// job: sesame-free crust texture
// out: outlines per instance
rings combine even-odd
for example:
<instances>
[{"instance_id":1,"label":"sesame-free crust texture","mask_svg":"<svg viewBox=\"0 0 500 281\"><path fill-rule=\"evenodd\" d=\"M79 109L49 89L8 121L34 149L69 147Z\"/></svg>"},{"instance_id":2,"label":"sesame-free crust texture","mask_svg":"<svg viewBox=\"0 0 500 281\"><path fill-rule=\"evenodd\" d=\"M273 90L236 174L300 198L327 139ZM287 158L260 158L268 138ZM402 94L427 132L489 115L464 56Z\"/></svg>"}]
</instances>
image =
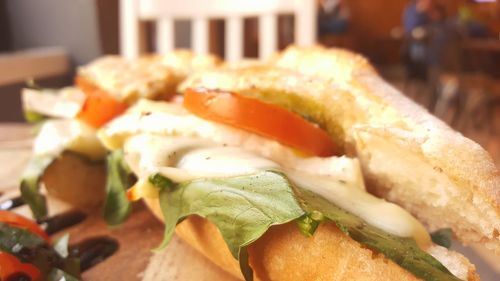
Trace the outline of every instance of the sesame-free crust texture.
<instances>
[{"instance_id":1,"label":"sesame-free crust texture","mask_svg":"<svg viewBox=\"0 0 500 281\"><path fill-rule=\"evenodd\" d=\"M254 279L258 281L298 281L306 280L310 281L327 280L392 280L397 281L420 280L381 254L367 248L350 238L331 223L322 223L311 238L307 238L301 234L294 223L271 227L264 235L248 248L250 264L254 271ZM206 219L196 216L190 216L176 227L176 234L215 264L237 278L243 279L238 263L230 253L218 229ZM480 280L474 268L465 257L457 253L438 246L432 246L428 251L452 272L462 278L469 281ZM163 220L158 199L149 199L145 198L145 202L158 219Z\"/></svg>"},{"instance_id":2,"label":"sesame-free crust texture","mask_svg":"<svg viewBox=\"0 0 500 281\"><path fill-rule=\"evenodd\" d=\"M457 132L413 102L383 80L363 57L345 50L316 47L303 48L291 47L260 66L243 67L236 69L220 69L197 74L189 78L181 85L181 89L192 87L203 87L231 91L284 107L313 121L326 130L342 149L338 152L358 157L362 166L368 190L402 206L413 214L432 231L442 228L451 228L455 236L465 244L479 243L500 254L500 173L489 155L481 146Z\"/></svg>"}]
</instances>

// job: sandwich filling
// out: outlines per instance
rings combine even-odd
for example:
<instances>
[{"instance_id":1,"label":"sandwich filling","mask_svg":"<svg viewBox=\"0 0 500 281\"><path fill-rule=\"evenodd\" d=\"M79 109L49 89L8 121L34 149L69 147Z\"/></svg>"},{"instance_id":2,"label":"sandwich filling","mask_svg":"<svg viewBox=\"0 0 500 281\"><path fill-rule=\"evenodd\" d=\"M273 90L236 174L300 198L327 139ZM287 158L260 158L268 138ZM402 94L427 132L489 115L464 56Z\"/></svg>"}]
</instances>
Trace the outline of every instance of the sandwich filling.
<instances>
[{"instance_id":1,"label":"sandwich filling","mask_svg":"<svg viewBox=\"0 0 500 281\"><path fill-rule=\"evenodd\" d=\"M85 66L81 67L75 80L76 87L69 87L61 89L42 89L33 84L31 88L24 89L22 97L26 120L33 123L41 123L40 132L35 141L33 157L28 164L22 177L20 186L23 198L29 205L35 217L39 219L47 215L47 209L44 197L39 191L40 180L46 169L57 159L62 157L63 152L72 152L74 156L93 162L101 162L105 157L106 151L96 136L96 130L125 111L130 104L141 98L165 98L179 81L173 78L172 70L158 57L144 57L134 60L128 60L114 56L108 56L96 60Z\"/></svg>"},{"instance_id":2,"label":"sandwich filling","mask_svg":"<svg viewBox=\"0 0 500 281\"><path fill-rule=\"evenodd\" d=\"M234 257L239 260L242 273L246 280L251 280L253 275L248 263L246 247L263 235L270 226L295 221L305 235L312 236L319 223L330 221L355 240L373 249L381 252L398 264L424 280L458 280L442 264L424 251L431 245L429 236L423 226L405 210L396 205L375 197L365 191L362 174L357 160L343 156L318 157L283 144L276 140L244 128L211 121L195 116L178 104L147 101L143 100L99 131L98 136L107 148L114 151L110 156L112 166L107 169L113 171L107 182L108 196L106 208L110 213L108 221L115 223L125 219L130 207L125 199L158 198L163 211L166 229L164 245L169 242L176 224L188 215L198 215L206 218L218 227ZM129 189L127 173L132 173L139 180Z\"/></svg>"}]
</instances>

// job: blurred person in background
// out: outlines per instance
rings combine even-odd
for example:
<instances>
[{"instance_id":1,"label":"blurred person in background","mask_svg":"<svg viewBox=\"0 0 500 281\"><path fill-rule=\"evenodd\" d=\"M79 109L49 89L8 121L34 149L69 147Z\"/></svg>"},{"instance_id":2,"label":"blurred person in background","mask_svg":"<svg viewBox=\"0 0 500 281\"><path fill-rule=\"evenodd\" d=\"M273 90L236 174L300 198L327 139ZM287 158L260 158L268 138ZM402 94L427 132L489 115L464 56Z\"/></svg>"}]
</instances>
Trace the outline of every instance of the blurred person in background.
<instances>
[{"instance_id":1,"label":"blurred person in background","mask_svg":"<svg viewBox=\"0 0 500 281\"><path fill-rule=\"evenodd\" d=\"M341 34L346 32L349 25L350 13L349 9L343 0L320 0L319 3L320 4L318 16L319 26L319 35L337 34Z\"/></svg>"},{"instance_id":2,"label":"blurred person in background","mask_svg":"<svg viewBox=\"0 0 500 281\"><path fill-rule=\"evenodd\" d=\"M405 35L404 38L405 38L402 51L407 73L407 77L426 80L427 76L427 46L426 42L427 38L426 28L430 22L430 12L434 6L434 0L412 0L406 7L403 13L403 26Z\"/></svg>"}]
</instances>

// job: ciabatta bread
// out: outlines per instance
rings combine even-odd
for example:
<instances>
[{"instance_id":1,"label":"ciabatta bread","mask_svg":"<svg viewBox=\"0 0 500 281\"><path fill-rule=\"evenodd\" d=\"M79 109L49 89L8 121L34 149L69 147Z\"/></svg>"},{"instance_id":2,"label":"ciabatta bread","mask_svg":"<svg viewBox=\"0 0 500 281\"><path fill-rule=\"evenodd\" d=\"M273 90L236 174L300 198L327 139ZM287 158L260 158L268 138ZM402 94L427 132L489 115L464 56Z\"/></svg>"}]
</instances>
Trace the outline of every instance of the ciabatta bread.
<instances>
[{"instance_id":1,"label":"ciabatta bread","mask_svg":"<svg viewBox=\"0 0 500 281\"><path fill-rule=\"evenodd\" d=\"M414 214L432 230L449 227L463 243L479 242L500 254L500 174L487 152L476 143L458 133L411 101L381 78L365 59L348 51L315 47L310 48L291 48L273 58L266 66L258 66L236 69L223 69L202 73L189 78L181 87L202 87L228 90L282 106L311 120L328 131L332 138L345 149L342 151L360 158L369 191L401 205Z\"/></svg>"},{"instance_id":2,"label":"ciabatta bread","mask_svg":"<svg viewBox=\"0 0 500 281\"><path fill-rule=\"evenodd\" d=\"M335 227L333 223L323 223L311 238L307 238L301 234L294 223L273 227L262 237L249 247L249 262L254 271L255 281L275 281L306 280L310 281L329 280L369 280L378 281L382 280L407 281L421 280L381 254L371 250L355 241ZM238 263L231 254L217 228L207 220L196 216L191 216L178 225L176 229L177 235L217 265L237 278L243 279ZM465 257L457 253L438 246L432 246L427 251L437 259L459 278L470 281L480 280L474 268ZM162 220L162 213L157 199L149 199L144 200L156 217Z\"/></svg>"}]
</instances>

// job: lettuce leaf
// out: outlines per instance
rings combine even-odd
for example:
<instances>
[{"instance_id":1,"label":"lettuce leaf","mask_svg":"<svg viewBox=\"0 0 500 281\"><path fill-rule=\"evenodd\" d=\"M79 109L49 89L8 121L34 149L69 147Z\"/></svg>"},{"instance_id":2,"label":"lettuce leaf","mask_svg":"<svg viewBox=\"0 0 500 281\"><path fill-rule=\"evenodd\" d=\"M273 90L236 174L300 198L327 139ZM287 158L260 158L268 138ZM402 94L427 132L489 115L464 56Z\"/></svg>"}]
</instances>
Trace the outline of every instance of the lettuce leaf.
<instances>
[{"instance_id":1,"label":"lettuce leaf","mask_svg":"<svg viewBox=\"0 0 500 281\"><path fill-rule=\"evenodd\" d=\"M238 260L245 280L253 280L253 272L248 263L248 253L246 247L251 244L264 234L272 226L286 223L301 217L304 213L294 196L291 186L283 175L275 172L263 172L253 175L214 179L201 179L175 185L160 185L160 203L165 223L165 236L160 249L166 246L172 238L176 224L190 215L197 215L205 218L217 226L234 258ZM162 177L155 174L154 178ZM150 180L153 184L159 182Z\"/></svg>"},{"instance_id":2,"label":"lettuce leaf","mask_svg":"<svg viewBox=\"0 0 500 281\"><path fill-rule=\"evenodd\" d=\"M131 187L135 179L131 176L133 175L130 169L123 159L123 150L116 150L109 153L106 159L107 172L106 189L106 200L104 206L104 217L107 223L112 226L118 225L124 222L128 217L132 209L132 206L127 197L126 193L127 189Z\"/></svg>"},{"instance_id":3,"label":"lettuce leaf","mask_svg":"<svg viewBox=\"0 0 500 281\"><path fill-rule=\"evenodd\" d=\"M42 156L35 156L31 158L22 176L20 186L21 196L24 201L28 204L33 214L34 218L38 220L42 219L47 216L47 208L46 203L45 196L41 194L39 189L40 183L40 179L44 172L47 167L55 160L56 156L48 155Z\"/></svg>"},{"instance_id":4,"label":"lettuce leaf","mask_svg":"<svg viewBox=\"0 0 500 281\"><path fill-rule=\"evenodd\" d=\"M419 248L414 239L391 235L380 229L367 224L360 218L343 210L322 197L310 191L296 187L296 193L302 200L304 209L311 213L316 212L320 212L328 219L334 223L342 231L358 242L384 254L388 258L415 275L417 277L427 281L440 281L451 280L456 281L461 280L452 274L436 259Z\"/></svg>"}]
</instances>

